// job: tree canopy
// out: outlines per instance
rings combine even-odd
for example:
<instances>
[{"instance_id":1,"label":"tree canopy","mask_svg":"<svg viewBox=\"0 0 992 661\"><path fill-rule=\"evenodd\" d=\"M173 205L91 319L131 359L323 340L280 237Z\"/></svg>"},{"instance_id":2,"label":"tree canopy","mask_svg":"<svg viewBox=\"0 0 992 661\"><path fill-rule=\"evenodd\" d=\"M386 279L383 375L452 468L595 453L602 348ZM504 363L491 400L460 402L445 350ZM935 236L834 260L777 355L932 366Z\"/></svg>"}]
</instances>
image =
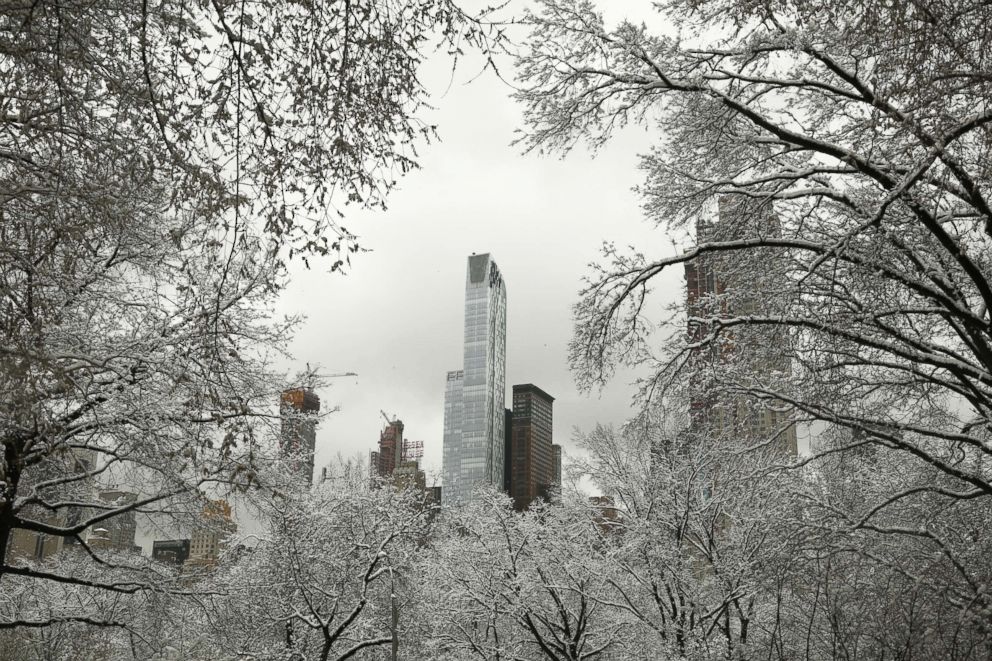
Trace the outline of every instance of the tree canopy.
<instances>
[{"instance_id":1,"label":"tree canopy","mask_svg":"<svg viewBox=\"0 0 992 661\"><path fill-rule=\"evenodd\" d=\"M196 516L208 495L257 486L275 451L276 402L285 377L274 372L273 359L284 352L296 321L273 318L272 305L287 276L286 259L329 255L329 270L338 270L358 247L354 236L340 222L346 204L381 207L398 177L416 166L416 149L434 135L419 113L428 98L417 72L424 55L436 49L456 58L463 48L487 48L490 28L449 1L260 2L147 0L106 2L37 0L0 6L0 447L0 582L9 575L96 587L119 593L163 588L162 580L136 560L109 556L87 543L94 528L128 512ZM10 552L16 535L75 543L95 564L117 566L121 573L61 572L18 559ZM121 485L136 497L125 502L101 500L98 490Z\"/></svg>"},{"instance_id":2,"label":"tree canopy","mask_svg":"<svg viewBox=\"0 0 992 661\"><path fill-rule=\"evenodd\" d=\"M837 504L836 495L812 498L836 527L880 545L858 557L901 575L915 575L886 541L903 536L948 563L938 574L962 611L956 617L984 619L988 567L977 559L963 520L988 517L992 483L988 460L992 445L992 184L988 157L992 143L989 77L990 9L980 2L830 3L658 2L656 28L627 21L608 27L592 1L543 0L527 18L532 34L519 60L528 149L566 151L582 139L599 145L625 124L653 127L659 139L642 157L644 214L683 244L680 255L656 256L609 247L581 293L570 356L580 382L588 387L605 382L620 363L649 369L643 392L648 409L679 393L685 384L704 384L709 397L779 406L815 437L812 455L786 464L816 466L842 483L862 464L901 471L899 477L862 483L860 496ZM674 268L715 270L717 281L705 305L676 302L666 311L652 288L659 273ZM746 354L763 351L758 339L778 332L787 367L755 371ZM847 468L834 473L825 467L836 453L847 457Z\"/></svg>"}]
</instances>

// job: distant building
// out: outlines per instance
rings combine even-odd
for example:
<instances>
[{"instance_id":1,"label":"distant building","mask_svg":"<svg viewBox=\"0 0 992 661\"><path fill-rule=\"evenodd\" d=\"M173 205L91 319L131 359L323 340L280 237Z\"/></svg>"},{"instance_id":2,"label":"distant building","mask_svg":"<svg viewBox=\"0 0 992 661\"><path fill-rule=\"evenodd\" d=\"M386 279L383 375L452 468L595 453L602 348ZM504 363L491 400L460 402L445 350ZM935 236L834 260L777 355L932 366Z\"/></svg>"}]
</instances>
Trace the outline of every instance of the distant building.
<instances>
[{"instance_id":1,"label":"distant building","mask_svg":"<svg viewBox=\"0 0 992 661\"><path fill-rule=\"evenodd\" d=\"M684 267L687 286L688 338L696 347L689 356L699 369L693 370L690 385L690 429L699 437L736 439L748 446L768 441L768 447L793 457L797 452L797 437L792 412L788 407L765 399L720 393L706 376L709 367L718 374L723 365L735 364L735 369L752 374L759 382L790 378L791 364L788 337L783 327L739 327L733 332L715 333L716 327L712 319L729 315L768 314L768 305L774 306L775 280L782 277L777 255L758 252L735 251L730 253L708 253L686 262ZM752 202L725 197L720 199L717 222L697 219L697 243L729 241L753 237L775 237L781 235L780 224L770 207L759 207Z\"/></svg>"},{"instance_id":2,"label":"distant building","mask_svg":"<svg viewBox=\"0 0 992 661\"><path fill-rule=\"evenodd\" d=\"M38 482L57 477L74 476L76 480L62 487L68 489L61 499L87 503L93 502L95 497L92 473L96 467L97 455L93 449L77 448L68 453L50 456L40 463L30 467L21 477L20 489L27 492ZM60 552L64 549L78 544L76 537L44 534L16 527L11 532L7 545L6 561L23 560L42 561ZM26 519L60 527L75 526L93 514L93 509L82 505L60 508L55 513L38 505L29 505L19 511L18 515Z\"/></svg>"},{"instance_id":3,"label":"distant building","mask_svg":"<svg viewBox=\"0 0 992 661\"><path fill-rule=\"evenodd\" d=\"M136 526L136 514L133 508L112 517L100 521L89 531L86 542L91 548L109 550L120 552L140 552L140 547L135 546ZM121 508L131 506L137 499L137 494L130 492L113 489L99 491L98 498L106 507ZM101 511L90 509L85 516L93 516Z\"/></svg>"},{"instance_id":4,"label":"distant building","mask_svg":"<svg viewBox=\"0 0 992 661\"><path fill-rule=\"evenodd\" d=\"M154 560L168 564L183 565L190 555L190 539L177 539L175 540L159 540L153 541L152 556Z\"/></svg>"},{"instance_id":5,"label":"distant building","mask_svg":"<svg viewBox=\"0 0 992 661\"><path fill-rule=\"evenodd\" d=\"M442 474L446 484L457 479L455 468L460 461L462 442L462 427L463 407L462 394L464 382L464 370L447 371L444 399L443 435L442 444Z\"/></svg>"},{"instance_id":6,"label":"distant building","mask_svg":"<svg viewBox=\"0 0 992 661\"><path fill-rule=\"evenodd\" d=\"M60 536L55 536L22 529L16 528L11 531L7 549L7 562L19 559L36 561L46 559L61 551L64 545L64 538ZM33 519L52 525L62 525L59 517L52 517L34 516Z\"/></svg>"},{"instance_id":7,"label":"distant building","mask_svg":"<svg viewBox=\"0 0 992 661\"><path fill-rule=\"evenodd\" d=\"M82 476L93 472L97 465L97 452L92 449L75 449L73 453L74 461L74 472L82 478L75 482L74 497L77 501L84 502L93 500L95 487L93 475ZM66 509L66 527L76 526L92 513L92 510L81 506L73 506ZM63 544L63 549L71 549L79 546L79 539L74 536L64 537Z\"/></svg>"},{"instance_id":8,"label":"distant building","mask_svg":"<svg viewBox=\"0 0 992 661\"><path fill-rule=\"evenodd\" d=\"M194 527L190 540L189 555L184 567L209 568L215 565L230 536L238 529L233 519L231 508L227 501L221 499L210 501L206 504L200 519Z\"/></svg>"},{"instance_id":9,"label":"distant building","mask_svg":"<svg viewBox=\"0 0 992 661\"><path fill-rule=\"evenodd\" d=\"M404 439L404 423L398 419L390 420L383 411L383 416L387 422L386 426L380 434L378 450L370 453L370 475L374 488L390 482L396 487L402 489L416 489L422 492L426 490L426 477L424 471L420 469L419 461L423 453L423 442Z\"/></svg>"},{"instance_id":10,"label":"distant building","mask_svg":"<svg viewBox=\"0 0 992 661\"><path fill-rule=\"evenodd\" d=\"M316 421L320 408L320 399L310 388L292 388L281 393L280 402L281 431L280 436L280 453L288 463L292 472L300 476L308 485L312 484L314 463Z\"/></svg>"},{"instance_id":11,"label":"distant building","mask_svg":"<svg viewBox=\"0 0 992 661\"><path fill-rule=\"evenodd\" d=\"M397 467L403 460L403 438L404 426L402 420L396 419L389 422L380 434L379 445L379 451L374 453L376 474L380 477L391 477Z\"/></svg>"},{"instance_id":12,"label":"distant building","mask_svg":"<svg viewBox=\"0 0 992 661\"><path fill-rule=\"evenodd\" d=\"M444 505L452 505L467 502L478 487L488 485L503 488L505 432L504 426L506 321L506 288L500 271L489 254L469 256L466 280L464 350L463 370L448 373L448 383L445 394L445 429L443 459Z\"/></svg>"},{"instance_id":13,"label":"distant building","mask_svg":"<svg viewBox=\"0 0 992 661\"><path fill-rule=\"evenodd\" d=\"M401 461L394 471L392 475L394 485L401 489L416 489L422 492L426 490L426 479L425 472L420 469L418 460Z\"/></svg>"},{"instance_id":14,"label":"distant building","mask_svg":"<svg viewBox=\"0 0 992 661\"><path fill-rule=\"evenodd\" d=\"M623 519L612 498L605 496L594 496L589 498L589 502L592 509L593 521L602 534L613 534L622 531Z\"/></svg>"},{"instance_id":15,"label":"distant building","mask_svg":"<svg viewBox=\"0 0 992 661\"><path fill-rule=\"evenodd\" d=\"M555 486L560 489L562 482L562 446L557 444L552 444L553 468L553 476L552 481Z\"/></svg>"},{"instance_id":16,"label":"distant building","mask_svg":"<svg viewBox=\"0 0 992 661\"><path fill-rule=\"evenodd\" d=\"M553 397L533 384L513 385L513 392L510 495L513 499L514 508L521 512L538 498L548 500L554 484L554 453L552 443L552 425Z\"/></svg>"}]
</instances>

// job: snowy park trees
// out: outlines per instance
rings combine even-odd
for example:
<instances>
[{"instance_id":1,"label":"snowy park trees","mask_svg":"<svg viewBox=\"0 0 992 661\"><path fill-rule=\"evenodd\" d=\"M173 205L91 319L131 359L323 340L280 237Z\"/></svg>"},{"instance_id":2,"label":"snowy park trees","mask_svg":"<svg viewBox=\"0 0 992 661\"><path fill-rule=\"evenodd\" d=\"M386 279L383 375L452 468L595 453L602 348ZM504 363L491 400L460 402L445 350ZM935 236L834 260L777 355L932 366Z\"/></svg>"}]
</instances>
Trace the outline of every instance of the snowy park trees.
<instances>
[{"instance_id":1,"label":"snowy park trees","mask_svg":"<svg viewBox=\"0 0 992 661\"><path fill-rule=\"evenodd\" d=\"M820 496L801 488L804 517L796 535L833 530L832 541L820 536L819 562L854 562L848 577L887 576L893 589L874 587L880 599L863 613L910 607L902 599L924 592L934 611L906 616L904 649L934 643L949 626L970 641L941 653L967 655L988 629L988 565L977 557L988 552L965 521L987 519L992 488L987 462L992 438L992 215L989 205L988 7L981 3L832 3L828 10L815 3L662 2L658 29L627 22L608 28L591 2L547 0L530 18L533 36L520 60L530 148L561 150L584 138L598 144L624 124L640 123L660 129L659 143L643 158L645 211L675 238L691 234L690 222L714 222L730 231L700 233L681 255L658 258L611 249L581 295L572 357L580 379L588 385L603 382L617 363L654 366L644 392L649 399L668 397L675 383L694 382L726 399L776 403L817 434L811 467L828 483ZM650 301L651 284L666 269L698 268L709 260L738 290L713 288L710 303L664 319ZM785 329L791 369L757 376L733 355L746 352L746 337L764 329ZM852 588L835 608L837 617L872 591ZM872 638L891 653L896 628ZM668 341L651 334L652 321L668 324ZM720 356L716 368L695 358L705 352ZM754 220L774 216L775 230ZM749 286L765 300L755 307ZM846 624L831 622L839 639Z\"/></svg>"},{"instance_id":2,"label":"snowy park trees","mask_svg":"<svg viewBox=\"0 0 992 661\"><path fill-rule=\"evenodd\" d=\"M736 388L795 407L801 416L850 429L853 445L876 443L904 451L952 477L965 492L990 493L989 481L975 461L988 451L990 396L989 318L992 223L987 203L988 83L983 66L988 36L984 5L948 6L912 2L860 11L857 4L834 4L828 13L802 2L789 9L732 2L660 3L678 35L652 34L647 27L626 23L608 31L590 2L548 2L531 19L534 37L521 61L530 146L565 150L577 139L604 140L617 125L633 121L656 122L663 131L660 145L644 159L646 212L660 225L678 233L721 201L734 208L727 221L740 229L732 238L705 240L680 255L660 260L617 254L592 277L580 303L573 359L585 384L602 380L619 358L643 359L630 345L646 347L644 296L657 273L712 253L734 254L762 250L788 267L761 292L778 308L758 314L714 308L707 322L713 330L699 342L716 343L740 328L783 325L791 331L796 372L776 386L738 382ZM758 213L775 213L778 229L771 233L750 220ZM744 282L760 273L735 275ZM799 380L800 394L787 390ZM969 460L950 459L963 451Z\"/></svg>"},{"instance_id":3,"label":"snowy park trees","mask_svg":"<svg viewBox=\"0 0 992 661\"><path fill-rule=\"evenodd\" d=\"M485 27L447 0L257 3L220 1L60 2L38 1L0 6L0 447L0 587L6 588L11 576L129 593L166 588L132 562L110 557L88 543L92 530L127 512L180 514L200 511L204 492L252 488L272 446L272 405L281 385L271 372L271 359L284 348L294 323L270 318L272 303L284 281L286 256L331 255L331 271L341 266L356 246L338 220L343 204L381 205L399 175L416 166L413 148L433 134L415 113L427 96L416 74L426 43L451 51L485 43ZM93 577L59 563L43 568L25 560L48 556L66 542L97 564L132 572L124 581L115 571ZM137 498L108 502L95 496L100 485L125 486ZM44 625L6 611L2 627ZM103 620L82 608L79 619Z\"/></svg>"},{"instance_id":4,"label":"snowy park trees","mask_svg":"<svg viewBox=\"0 0 992 661\"><path fill-rule=\"evenodd\" d=\"M400 639L399 626L406 624L406 610L419 608L407 596L414 553L428 535L429 515L413 492L388 489L369 490L366 484L339 489L326 482L312 493L271 503L266 513L270 525L264 537L212 579L224 594L213 599L209 607L217 613L208 619L216 654L229 652L241 657L318 659L379 658Z\"/></svg>"},{"instance_id":5,"label":"snowy park trees","mask_svg":"<svg viewBox=\"0 0 992 661\"><path fill-rule=\"evenodd\" d=\"M691 357L711 346L719 352L756 329L787 329L791 370L761 379L745 369L710 369L704 374L712 391L788 407L799 421L830 431L831 443L813 448L823 455L877 448L880 465L900 466L900 479L874 481L835 523L876 543L902 535L927 554L946 558L968 595L956 600L959 619L987 623L987 564L972 556L975 542L961 527L963 519L988 512L992 486L988 469L992 423L992 212L989 205L989 8L981 3L832 3L828 10L815 3L662 2L662 30L627 22L608 29L590 1L548 0L530 18L532 38L520 60L528 125L527 144L536 149L567 149L577 140L605 141L618 126L635 122L661 128L660 142L643 158L645 211L661 227L684 238L689 221L714 217L735 231L701 237L683 253L662 259L611 250L582 293L571 357L585 384L601 383L618 362L655 365L648 392L658 397L697 367ZM672 340L658 351L649 321L659 321L648 295L657 274L716 255L728 264L738 285L759 281L766 306L756 309L729 292L704 310L669 318ZM777 219L774 232L753 221L765 213ZM763 277L762 264L782 270L772 279ZM686 338L685 323L708 332ZM746 260L758 250L773 260Z\"/></svg>"},{"instance_id":6,"label":"snowy park trees","mask_svg":"<svg viewBox=\"0 0 992 661\"><path fill-rule=\"evenodd\" d=\"M305 496L296 511L262 506L278 523L254 550L220 564L217 583L180 584L175 575L90 546L88 532L125 511L195 513L204 490L273 486L263 469L271 444L266 411L276 392L266 359L283 346L289 329L267 315L285 274L282 248L344 260L355 243L334 212L337 199L376 206L412 161L412 146L432 133L409 112L425 100L416 75L420 48L433 38L453 50L487 36L450 2L38 2L0 8L0 561L0 628L40 633L15 639L26 658L92 656L217 658L222 654L323 658L389 654L443 658L988 658L992 629L988 538L992 428L992 211L989 205L991 9L980 2L810 3L663 0L661 29L630 23L607 28L592 1L542 0L527 21L533 33L520 60L529 147L562 151L584 137L598 144L624 123L660 128L659 144L643 158L645 211L676 239L689 239L693 222L732 230L695 235L682 254L659 257L611 250L582 293L572 357L581 384L600 384L620 362L653 369L644 386L646 413L617 433L602 428L586 436L588 472L622 513L618 523L573 494L562 507L516 515L498 498L438 521L382 491ZM663 271L688 265L737 282L660 318L649 290ZM722 426L670 419L672 402L699 415L703 394L736 408L789 413L734 440L747 413ZM74 542L80 553L43 564L16 560L8 553L18 533ZM764 451L794 421L817 436L811 456L799 459ZM106 481L134 485L134 501L99 501L91 485ZM164 632L158 614L196 627ZM746 346L767 354L756 372Z\"/></svg>"},{"instance_id":7,"label":"snowy park trees","mask_svg":"<svg viewBox=\"0 0 992 661\"><path fill-rule=\"evenodd\" d=\"M495 493L442 519L445 526L435 531L430 552L424 558L422 582L429 595L435 595L439 605L428 633L433 643L433 658L491 660L537 658L561 661L620 658L635 649L632 618L609 603L611 570L602 551L603 537L589 508L577 503L562 507L539 507L522 515L512 510L507 498Z\"/></svg>"}]
</instances>

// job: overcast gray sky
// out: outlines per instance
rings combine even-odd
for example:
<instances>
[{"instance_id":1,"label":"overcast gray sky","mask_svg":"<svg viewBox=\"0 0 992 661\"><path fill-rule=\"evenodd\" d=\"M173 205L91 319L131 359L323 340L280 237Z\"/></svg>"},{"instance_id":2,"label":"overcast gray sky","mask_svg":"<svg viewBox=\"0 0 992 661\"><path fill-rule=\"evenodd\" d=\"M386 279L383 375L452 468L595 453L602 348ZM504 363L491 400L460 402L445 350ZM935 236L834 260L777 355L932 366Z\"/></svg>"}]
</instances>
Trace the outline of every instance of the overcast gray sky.
<instances>
[{"instance_id":1,"label":"overcast gray sky","mask_svg":"<svg viewBox=\"0 0 992 661\"><path fill-rule=\"evenodd\" d=\"M424 119L439 126L440 141L421 150L421 169L405 177L391 198L388 212L365 212L347 208L345 224L371 252L354 255L347 275L330 274L317 262L312 270L294 269L292 284L282 299L280 313L304 312L308 318L291 345L296 367L319 363L324 373L355 372L359 377L338 378L320 393L324 410L339 405L340 411L323 418L317 433L317 467L324 465L339 452L347 456L374 449L384 423L379 409L404 420L406 438L425 441L424 468L440 475L445 373L462 367L464 282L468 254L491 252L507 283L507 392L516 383L534 383L554 396L554 439L569 451L574 427L588 429L597 422L620 423L629 415L631 375L622 375L604 392L580 395L568 370L566 356L571 330L571 309L590 261L596 260L603 240L634 245L651 255L671 252L670 239L643 220L634 186L640 181L637 154L648 150L652 139L646 129L627 129L594 157L583 148L563 159L524 154L511 144L523 120L507 86L489 71L469 84L480 66L464 61L451 80L449 62L436 57L425 66L424 79L434 93L434 111L424 114ZM650 1L614 3L608 18L616 20L624 10L646 15ZM679 295L683 280L677 272L664 283L672 297ZM504 76L512 76L511 62L499 61Z\"/></svg>"}]
</instances>

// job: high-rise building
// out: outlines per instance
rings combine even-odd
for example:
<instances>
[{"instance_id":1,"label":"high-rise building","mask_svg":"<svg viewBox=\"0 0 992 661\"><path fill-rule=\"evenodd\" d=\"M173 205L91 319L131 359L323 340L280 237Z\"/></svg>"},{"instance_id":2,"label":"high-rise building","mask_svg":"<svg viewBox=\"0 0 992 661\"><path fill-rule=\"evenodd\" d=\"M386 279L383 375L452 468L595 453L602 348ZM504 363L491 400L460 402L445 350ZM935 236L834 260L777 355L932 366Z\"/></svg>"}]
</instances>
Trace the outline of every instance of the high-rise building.
<instances>
[{"instance_id":1,"label":"high-rise building","mask_svg":"<svg viewBox=\"0 0 992 661\"><path fill-rule=\"evenodd\" d=\"M90 529L87 538L87 544L93 548L111 550L119 552L140 552L140 547L135 546L136 524L136 512L132 509L103 520ZM113 489L99 491L98 497L107 507L120 508L132 505L138 497L135 493Z\"/></svg>"},{"instance_id":2,"label":"high-rise building","mask_svg":"<svg viewBox=\"0 0 992 661\"><path fill-rule=\"evenodd\" d=\"M379 445L379 450L373 454L375 460L374 469L377 477L388 477L393 475L396 469L404 459L403 454L403 436L404 426L402 420L396 419L391 421L387 421L387 425L380 434Z\"/></svg>"},{"instance_id":3,"label":"high-rise building","mask_svg":"<svg viewBox=\"0 0 992 661\"><path fill-rule=\"evenodd\" d=\"M553 484L555 487L560 489L562 482L562 462L563 458L562 453L562 446L557 444L552 444L553 468Z\"/></svg>"},{"instance_id":4,"label":"high-rise building","mask_svg":"<svg viewBox=\"0 0 992 661\"><path fill-rule=\"evenodd\" d=\"M215 565L230 536L237 530L237 526L233 520L231 508L227 501L220 499L207 502L199 521L194 527L190 540L189 549L189 556L184 566L193 567L209 568Z\"/></svg>"},{"instance_id":5,"label":"high-rise building","mask_svg":"<svg viewBox=\"0 0 992 661\"><path fill-rule=\"evenodd\" d=\"M370 478L374 489L390 482L397 488L407 490L416 490L422 493L426 490L426 474L420 467L419 461L423 454L423 442L404 439L404 423L398 419L390 419L385 412L381 412L387 424L380 434L378 450L370 452Z\"/></svg>"},{"instance_id":6,"label":"high-rise building","mask_svg":"<svg viewBox=\"0 0 992 661\"><path fill-rule=\"evenodd\" d=\"M443 456L444 506L467 502L478 487L488 484L502 489L504 481L504 457L505 435L504 424L506 321L506 288L499 269L489 254L469 256L466 281L464 350L463 370L448 373L445 397L445 430Z\"/></svg>"},{"instance_id":7,"label":"high-rise building","mask_svg":"<svg viewBox=\"0 0 992 661\"><path fill-rule=\"evenodd\" d=\"M526 509L538 497L549 501L554 481L554 453L552 441L552 412L554 398L533 384L513 385L513 407L511 451L511 473L509 494L513 499L514 508L519 511Z\"/></svg>"},{"instance_id":8,"label":"high-rise building","mask_svg":"<svg viewBox=\"0 0 992 661\"><path fill-rule=\"evenodd\" d=\"M288 464L292 472L308 484L312 484L314 462L316 421L320 408L320 398L309 388L292 388L281 393L280 402L281 432L279 442L281 454Z\"/></svg>"},{"instance_id":9,"label":"high-rise building","mask_svg":"<svg viewBox=\"0 0 992 661\"><path fill-rule=\"evenodd\" d=\"M464 379L464 370L447 372L445 391L442 448L442 475L445 485L454 483L456 476L454 472L459 463L461 447L462 431L462 394Z\"/></svg>"},{"instance_id":10,"label":"high-rise building","mask_svg":"<svg viewBox=\"0 0 992 661\"><path fill-rule=\"evenodd\" d=\"M690 384L690 417L692 429L698 434L737 439L750 445L767 441L767 448L793 455L797 452L796 430L789 407L743 395L727 395L718 385L722 377L733 373L751 380L764 381L789 378L791 366L788 338L781 327L738 327L734 330L720 329L712 319L734 315L772 315L778 302L775 297L776 280L782 278L780 257L759 250L706 253L685 264L689 341L698 346L690 356L696 365ZM780 236L780 223L769 207L759 208L754 203L722 198L716 223L698 219L696 228L698 244L755 237Z\"/></svg>"},{"instance_id":11,"label":"high-rise building","mask_svg":"<svg viewBox=\"0 0 992 661\"><path fill-rule=\"evenodd\" d=\"M96 489L94 476L98 454L93 449L75 448L70 452L46 457L43 461L27 468L21 477L20 487L28 493L40 482L73 476L72 480L64 481L55 491L45 492L45 499L75 502L81 504L60 508L54 512L36 504L28 505L17 511L18 516L29 521L34 521L58 527L68 527L77 525L97 512L85 504L94 502ZM12 530L7 546L7 560L44 560L68 548L78 547L79 538L72 536L51 535L17 527Z\"/></svg>"}]
</instances>

